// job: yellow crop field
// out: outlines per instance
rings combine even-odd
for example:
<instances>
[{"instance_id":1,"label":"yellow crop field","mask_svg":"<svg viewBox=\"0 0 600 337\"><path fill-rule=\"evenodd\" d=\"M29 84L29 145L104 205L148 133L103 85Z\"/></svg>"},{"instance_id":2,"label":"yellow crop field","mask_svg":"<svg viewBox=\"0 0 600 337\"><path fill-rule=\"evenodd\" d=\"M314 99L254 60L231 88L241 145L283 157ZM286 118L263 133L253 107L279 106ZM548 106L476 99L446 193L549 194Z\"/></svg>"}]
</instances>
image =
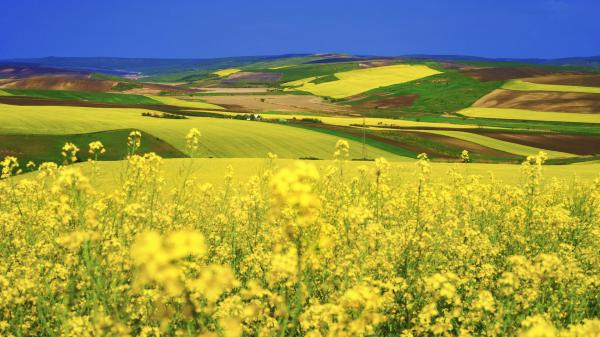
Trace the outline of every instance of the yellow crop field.
<instances>
[{"instance_id":1,"label":"yellow crop field","mask_svg":"<svg viewBox=\"0 0 600 337\"><path fill-rule=\"evenodd\" d=\"M545 112L521 109L499 108L490 108L472 107L458 111L459 114L470 117L503 119L524 120L545 121L568 122L579 123L600 123L600 114L565 113L557 112Z\"/></svg>"},{"instance_id":2,"label":"yellow crop field","mask_svg":"<svg viewBox=\"0 0 600 337\"><path fill-rule=\"evenodd\" d=\"M40 134L61 135L121 129L139 129L159 138L185 152L185 135L191 127L202 130L204 143L198 153L204 157L264 158L269 151L283 158L313 157L326 159L331 157L331 147L335 145L337 138L326 134L279 124L248 121L220 118L211 118L191 117L187 119L168 119L145 117L140 114L153 111L147 109L101 108L62 106L20 106L0 104L0 134ZM406 160L406 157L401 157L380 149L368 146L368 153L372 156L383 156L390 160ZM360 142L351 141L353 148L351 155L355 158L361 156Z\"/></svg>"},{"instance_id":3,"label":"yellow crop field","mask_svg":"<svg viewBox=\"0 0 600 337\"><path fill-rule=\"evenodd\" d=\"M196 108L203 109L210 109L223 110L224 108L218 105L200 101L191 101L168 96L146 95L148 97L160 102L164 104L182 107Z\"/></svg>"},{"instance_id":4,"label":"yellow crop field","mask_svg":"<svg viewBox=\"0 0 600 337\"><path fill-rule=\"evenodd\" d=\"M213 72L213 74L217 75L221 77L225 77L230 75L241 71L240 69L234 68L227 68L229 69L224 69Z\"/></svg>"},{"instance_id":5,"label":"yellow crop field","mask_svg":"<svg viewBox=\"0 0 600 337\"><path fill-rule=\"evenodd\" d=\"M521 80L512 80L505 83L502 87L503 89L523 91L548 91L569 92L592 93L600 93L600 87L579 86L567 85L541 84L523 81Z\"/></svg>"},{"instance_id":6,"label":"yellow crop field","mask_svg":"<svg viewBox=\"0 0 600 337\"><path fill-rule=\"evenodd\" d=\"M168 184L175 185L181 184L183 179L193 179L216 186L222 186L227 182L222 173L231 170L233 184L245 184L248 178L265 170L269 162L269 158L171 158L165 159L160 172ZM450 173L456 171L464 175L479 176L486 179L492 175L503 183L517 186L523 182L520 165L510 164L504 164L470 163L466 165L456 163L430 162L431 170L430 177L431 181L438 183L446 182ZM86 162L77 164L84 174L91 175L94 169L99 169L95 174L93 187L103 192L110 192L121 185L121 171L126 169L128 163L125 159L120 161L100 161L93 164ZM544 167L544 176L548 179L579 179L591 181L599 176L600 168L600 161L587 161L579 163L566 165L550 165ZM407 181L413 179L417 159L408 159L404 161L389 161L389 179L396 181ZM374 169L374 162L350 161L344 164L344 169L348 177L353 177L360 174L363 168ZM329 167L336 164L333 160L310 161L321 175L326 175ZM278 158L276 164L279 169L293 168L298 160ZM28 179L39 173L33 172L17 176L16 179ZM191 169L188 176L181 176L181 172Z\"/></svg>"},{"instance_id":7,"label":"yellow crop field","mask_svg":"<svg viewBox=\"0 0 600 337\"><path fill-rule=\"evenodd\" d=\"M571 337L596 336L600 326L598 315L600 184L590 179L560 179L549 181L541 154L511 168L519 179L513 183L470 175L471 164L446 165L445 179L437 180L432 172L439 168L424 158L399 167L382 159L365 163L348 162L348 144L342 141L331 149L337 160L325 163L281 162L273 156L242 181L235 180L236 171L220 163L213 168L207 158L200 162L166 161L155 155L135 155L137 137L129 136L130 157L111 174L119 182L109 191L95 189L105 163L89 162L83 172L80 165L42 165L36 173L14 180L19 164L12 156L4 160L0 188L0 282L1 334L8 336L223 336L552 336ZM194 129L185 139L192 154L204 141ZM193 175L202 170L222 175L217 186ZM101 154L102 144L94 143L93 152ZM164 178L164 170L171 171L176 180ZM397 179L398 169L405 178Z\"/></svg>"},{"instance_id":8,"label":"yellow crop field","mask_svg":"<svg viewBox=\"0 0 600 337\"><path fill-rule=\"evenodd\" d=\"M545 151L549 158L559 158L576 157L577 155L561 152L537 148L510 142L499 140L494 138L472 133L460 131L438 130L412 130L415 131L443 135L479 144L497 150L518 155L527 156L534 155L541 151Z\"/></svg>"},{"instance_id":9,"label":"yellow crop field","mask_svg":"<svg viewBox=\"0 0 600 337\"><path fill-rule=\"evenodd\" d=\"M342 98L356 95L369 90L394 84L407 82L441 73L424 65L411 65L401 64L396 65L368 68L336 73L335 75L339 80L317 84L311 83L305 83L295 88L295 90L307 91L315 95L336 98Z\"/></svg>"}]
</instances>

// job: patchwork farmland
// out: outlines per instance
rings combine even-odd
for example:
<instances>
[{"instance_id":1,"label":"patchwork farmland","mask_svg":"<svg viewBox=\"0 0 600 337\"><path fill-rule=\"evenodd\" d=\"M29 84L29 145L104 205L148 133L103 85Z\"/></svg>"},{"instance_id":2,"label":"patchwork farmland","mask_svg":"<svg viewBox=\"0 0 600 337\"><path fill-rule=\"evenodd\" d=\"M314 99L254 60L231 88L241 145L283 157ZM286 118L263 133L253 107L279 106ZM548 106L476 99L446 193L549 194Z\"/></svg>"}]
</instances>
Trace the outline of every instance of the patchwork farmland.
<instances>
[{"instance_id":1,"label":"patchwork farmland","mask_svg":"<svg viewBox=\"0 0 600 337\"><path fill-rule=\"evenodd\" d=\"M0 74L0 223L4 234L0 239L0 336L107 335L236 337L247 336L587 336L597 331L600 197L600 83L596 68L419 57L373 57L338 54L316 54L200 60L109 59L112 69L102 72L106 59L77 59L77 71L28 62L28 68L7 65ZM537 334L544 328L557 334Z\"/></svg>"},{"instance_id":2,"label":"patchwork farmland","mask_svg":"<svg viewBox=\"0 0 600 337\"><path fill-rule=\"evenodd\" d=\"M600 133L600 86L596 73L533 65L511 66L490 62L480 66L468 62L413 59L373 58L331 54L284 57L268 60L229 62L226 68L160 72L137 79L94 73L44 73L44 67L30 76L8 77L0 82L0 111L2 118L0 133L8 135L67 135L118 130L138 129L180 150L183 156L182 137L186 130L195 127L206 130L202 156L221 157L263 157L268 151L286 158L330 159L327 149L335 138L345 138L354 143L352 155L356 158L382 156L394 161L400 156L415 158L421 152L429 153L433 161L459 161L461 150L468 149L475 160L483 162L520 162L529 154L543 150L558 162L593 161L600 152L591 147L556 150L556 146L547 135L570 137L583 144L594 144ZM305 139L303 147L296 144L295 136ZM26 154L26 148L20 147L19 152Z\"/></svg>"}]
</instances>

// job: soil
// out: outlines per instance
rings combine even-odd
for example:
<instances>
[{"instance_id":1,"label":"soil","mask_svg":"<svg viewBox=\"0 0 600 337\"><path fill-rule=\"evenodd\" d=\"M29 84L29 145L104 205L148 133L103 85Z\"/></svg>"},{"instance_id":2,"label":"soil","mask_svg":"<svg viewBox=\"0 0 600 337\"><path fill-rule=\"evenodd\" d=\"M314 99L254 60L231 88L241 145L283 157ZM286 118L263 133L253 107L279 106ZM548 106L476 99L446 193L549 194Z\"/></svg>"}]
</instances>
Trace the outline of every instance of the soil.
<instances>
[{"instance_id":1,"label":"soil","mask_svg":"<svg viewBox=\"0 0 600 337\"><path fill-rule=\"evenodd\" d=\"M513 79L536 76L551 74L556 74L556 71L554 71L542 68L532 67L500 67L496 68L461 69L460 72L468 76L481 81L497 81Z\"/></svg>"},{"instance_id":2,"label":"soil","mask_svg":"<svg viewBox=\"0 0 600 337\"><path fill-rule=\"evenodd\" d=\"M513 133L489 132L474 132L476 133L501 140L519 144L551 150L555 151L571 153L579 155L591 155L600 154L600 136L573 135L557 134L535 134Z\"/></svg>"},{"instance_id":3,"label":"soil","mask_svg":"<svg viewBox=\"0 0 600 337\"><path fill-rule=\"evenodd\" d=\"M404 95L384 98L367 101L353 105L358 108L383 109L392 108L400 108L410 106L420 97L416 94L412 94L408 95Z\"/></svg>"},{"instance_id":4,"label":"soil","mask_svg":"<svg viewBox=\"0 0 600 337\"><path fill-rule=\"evenodd\" d=\"M18 79L2 84L1 88L33 89L60 90L85 91L90 91L103 92L108 91L119 82L107 80L96 80L88 78L85 76L35 76L26 78Z\"/></svg>"},{"instance_id":5,"label":"soil","mask_svg":"<svg viewBox=\"0 0 600 337\"><path fill-rule=\"evenodd\" d=\"M512 108L519 109L525 109L537 111L584 113L600 113L600 94L592 93L559 92L543 91L516 91L511 90L497 89L475 102L472 106L479 107Z\"/></svg>"},{"instance_id":6,"label":"soil","mask_svg":"<svg viewBox=\"0 0 600 337\"><path fill-rule=\"evenodd\" d=\"M279 81L282 77L282 75L277 73L272 73L250 72L238 72L231 75L227 78L221 81L221 83L226 84L233 84L241 82L262 83L270 83Z\"/></svg>"},{"instance_id":7,"label":"soil","mask_svg":"<svg viewBox=\"0 0 600 337\"><path fill-rule=\"evenodd\" d=\"M551 75L535 77L527 78L522 79L528 82L543 84L570 85L581 86L585 86L600 87L600 74L561 74L559 75Z\"/></svg>"}]
</instances>

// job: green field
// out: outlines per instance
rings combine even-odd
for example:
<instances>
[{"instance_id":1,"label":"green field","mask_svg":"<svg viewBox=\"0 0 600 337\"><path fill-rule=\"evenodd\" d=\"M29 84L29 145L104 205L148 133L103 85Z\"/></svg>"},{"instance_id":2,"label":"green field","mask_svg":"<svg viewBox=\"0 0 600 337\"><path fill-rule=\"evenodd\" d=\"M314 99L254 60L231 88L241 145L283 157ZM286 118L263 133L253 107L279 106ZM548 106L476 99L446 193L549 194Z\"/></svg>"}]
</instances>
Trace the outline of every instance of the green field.
<instances>
[{"instance_id":1,"label":"green field","mask_svg":"<svg viewBox=\"0 0 600 337\"><path fill-rule=\"evenodd\" d=\"M569 92L592 93L600 93L600 87L579 86L567 85L542 84L523 81L521 80L512 80L505 83L502 87L504 89L522 91L546 91Z\"/></svg>"},{"instance_id":2,"label":"green field","mask_svg":"<svg viewBox=\"0 0 600 337\"><path fill-rule=\"evenodd\" d=\"M253 71L262 72L268 72L277 73L282 75L281 82L288 82L303 79L309 77L315 77L329 75L340 72L355 70L359 68L358 62L341 62L339 63L329 63L307 64L300 64L289 67L274 69L270 68L248 68Z\"/></svg>"},{"instance_id":3,"label":"green field","mask_svg":"<svg viewBox=\"0 0 600 337\"><path fill-rule=\"evenodd\" d=\"M371 90L363 94L365 98L346 101L353 105L383 98L415 94L419 96L412 105L399 108L403 111L412 112L441 113L454 112L470 106L478 99L490 92L498 88L502 85L503 81L494 81L482 82L462 74L455 70L448 70L441 74L430 76L426 78L405 83L397 84Z\"/></svg>"},{"instance_id":4,"label":"green field","mask_svg":"<svg viewBox=\"0 0 600 337\"><path fill-rule=\"evenodd\" d=\"M62 163L61 149L65 143L70 142L76 145L80 150L77 158L81 161L85 161L88 157L89 143L95 141L101 141L107 152L99 157L99 160L120 160L125 158L127 154L126 140L129 134L132 130L111 130L107 131L79 134L53 135L34 134L20 135L0 135L0 142L3 146L0 149L0 158L10 155L18 158L20 162L24 164L30 161L38 164L44 162L51 162ZM138 152L141 153L154 152L165 158L186 157L184 153L152 135L143 132L141 146Z\"/></svg>"},{"instance_id":5,"label":"green field","mask_svg":"<svg viewBox=\"0 0 600 337\"><path fill-rule=\"evenodd\" d=\"M520 120L545 121L576 123L600 123L600 114L565 113L557 112L545 112L521 109L497 108L489 108L474 107L464 109L458 112L459 114L470 117L485 118Z\"/></svg>"},{"instance_id":6,"label":"green field","mask_svg":"<svg viewBox=\"0 0 600 337\"><path fill-rule=\"evenodd\" d=\"M33 89L32 89L2 89L11 94L17 96L22 96L57 100L80 101L89 101L101 103L126 104L160 104L162 103L146 96L140 95L122 94L98 92L70 91Z\"/></svg>"},{"instance_id":7,"label":"green field","mask_svg":"<svg viewBox=\"0 0 600 337\"><path fill-rule=\"evenodd\" d=\"M332 151L338 138L330 135L273 123L256 122L241 120L193 117L183 120L164 119L143 117L141 113L150 110L129 108L124 109L76 107L32 106L17 106L0 104L0 134L48 134L59 135L94 132L119 129L138 129L154 135L181 150L185 149L184 137L191 128L197 128L203 133L199 155L205 157L265 157L269 151L283 158L313 157L326 159L332 157ZM386 157L392 160L404 160L404 158L376 148L369 147L369 154L373 157ZM361 143L350 141L352 158L361 156Z\"/></svg>"}]
</instances>

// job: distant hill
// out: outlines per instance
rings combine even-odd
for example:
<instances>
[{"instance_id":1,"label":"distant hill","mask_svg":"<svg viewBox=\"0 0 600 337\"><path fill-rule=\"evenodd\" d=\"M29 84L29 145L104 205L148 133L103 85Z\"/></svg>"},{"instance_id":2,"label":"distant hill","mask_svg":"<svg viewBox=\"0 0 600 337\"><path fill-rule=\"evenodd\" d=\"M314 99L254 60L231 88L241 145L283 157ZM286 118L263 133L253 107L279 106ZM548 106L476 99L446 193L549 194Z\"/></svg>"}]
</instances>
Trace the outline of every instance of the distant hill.
<instances>
[{"instance_id":1,"label":"distant hill","mask_svg":"<svg viewBox=\"0 0 600 337\"><path fill-rule=\"evenodd\" d=\"M394 57L390 56L334 54L297 54L230 57L199 59L190 58L186 59L164 58L130 58L108 57L53 57L12 59L0 60L0 67L17 67L28 68L32 72L52 73L52 69L59 69L73 72L102 73L116 75L139 74L152 75L190 71L212 71L218 69L243 66L259 62L267 62L296 57L312 56L317 58L306 63L328 63L354 61L370 59L392 59L397 58L441 61L502 62L524 63L542 65L582 67L600 69L600 56L586 57L576 57L553 59L489 58L465 55L433 55L417 54L403 55ZM42 69L36 72L35 68Z\"/></svg>"},{"instance_id":2,"label":"distant hill","mask_svg":"<svg viewBox=\"0 0 600 337\"><path fill-rule=\"evenodd\" d=\"M151 58L128 58L106 57L51 57L23 59L14 59L0 60L0 66L14 65L27 66L33 66L55 68L114 74L141 73L153 75L154 74L185 71L188 70L210 70L245 65L257 62L266 61L299 56L290 54L291 55L265 56L254 56L232 57L201 59L173 59Z\"/></svg>"},{"instance_id":3,"label":"distant hill","mask_svg":"<svg viewBox=\"0 0 600 337\"><path fill-rule=\"evenodd\" d=\"M491 58L463 55L435 55L414 54L410 55L403 55L402 57L418 59L423 59L445 61L470 61L493 62L504 62L523 63L543 65L566 66L581 67L600 68L600 56L580 57L575 57L551 59L529 58Z\"/></svg>"}]
</instances>

